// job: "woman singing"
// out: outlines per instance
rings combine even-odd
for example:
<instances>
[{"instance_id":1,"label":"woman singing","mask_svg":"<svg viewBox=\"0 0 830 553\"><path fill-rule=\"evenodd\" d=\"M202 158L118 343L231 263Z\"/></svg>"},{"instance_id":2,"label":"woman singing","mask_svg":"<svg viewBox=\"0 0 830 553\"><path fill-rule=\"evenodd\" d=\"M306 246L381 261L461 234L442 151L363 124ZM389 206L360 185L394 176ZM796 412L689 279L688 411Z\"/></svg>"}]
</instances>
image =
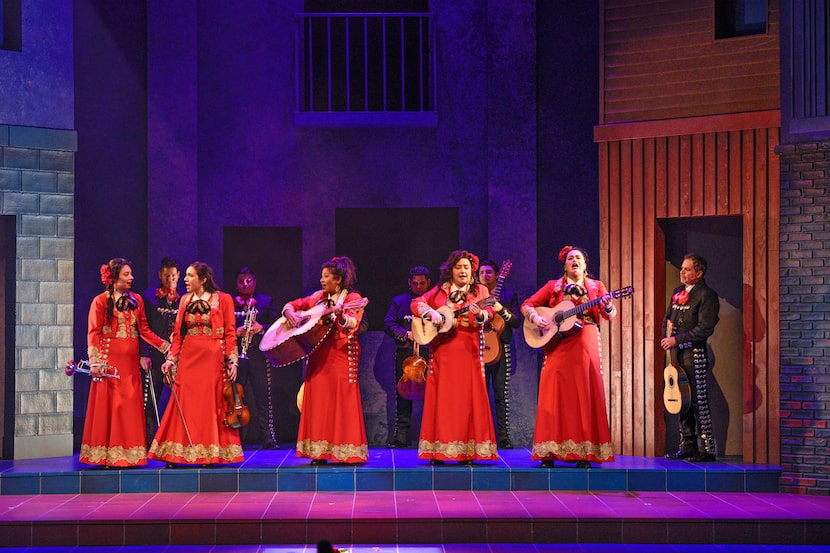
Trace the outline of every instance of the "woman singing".
<instances>
[{"instance_id":1,"label":"woman singing","mask_svg":"<svg viewBox=\"0 0 830 553\"><path fill-rule=\"evenodd\" d=\"M576 461L577 467L590 468L590 462L613 462L613 447L606 413L598 325L601 319L611 320L617 313L609 297L597 305L584 311L581 316L583 328L578 334L564 338L552 349L546 349L540 378L537 411L532 453L532 460L541 460L542 469L553 467L555 458L565 461ZM566 245L559 253L559 261L563 263L564 273L562 277L548 282L522 304L521 311L528 320L539 328L546 328L550 323L536 312L536 306L554 307L566 300L576 305L607 295L606 288L601 281L590 278L587 269L587 255L583 249Z\"/></svg>"},{"instance_id":2,"label":"woman singing","mask_svg":"<svg viewBox=\"0 0 830 553\"><path fill-rule=\"evenodd\" d=\"M306 297L294 300L286 304L282 311L286 324L292 328L302 323L302 312L322 303L332 308L332 313L321 323L331 325L331 330L316 349L309 355L304 376L302 407L296 448L297 456L311 458L313 466L325 464L330 460L341 463L362 463L368 460L368 444L365 431L358 376L360 347L357 336L364 308L352 306L361 304L362 297L354 290L356 279L355 265L347 256L333 258L322 265L320 284L322 289Z\"/></svg>"},{"instance_id":3,"label":"woman singing","mask_svg":"<svg viewBox=\"0 0 830 553\"><path fill-rule=\"evenodd\" d=\"M438 336L431 341L418 455L422 459L429 459L431 464L436 465L448 460L470 465L475 460L497 460L496 439L485 378L482 353L484 345L482 325L493 318L492 307L478 305L480 301L490 295L486 286L476 283L474 276L478 269L478 258L466 250L457 250L452 252L442 266L438 285L412 301L411 308L413 315L429 320L439 326L444 316L436 310L442 306L448 306L454 311L465 310L457 316L454 329Z\"/></svg>"},{"instance_id":4,"label":"woman singing","mask_svg":"<svg viewBox=\"0 0 830 553\"><path fill-rule=\"evenodd\" d=\"M235 381L237 369L236 325L233 300L229 294L220 291L214 280L213 271L206 263L196 261L187 268L184 278L187 293L181 298L172 337L172 348L162 371L172 381L171 400L160 423L148 456L168 463L168 467L178 463L207 465L237 463L244 459L238 430L225 424L227 409L223 394L227 379Z\"/></svg>"},{"instance_id":5,"label":"woman singing","mask_svg":"<svg viewBox=\"0 0 830 553\"><path fill-rule=\"evenodd\" d=\"M134 280L130 262L122 258L115 258L100 267L101 279L107 290L94 298L89 311L88 328L88 354L92 379L79 460L85 464L119 467L147 465L147 458L142 381L139 364L139 336L152 346L165 353L171 345L152 332L147 322L142 297L129 291ZM119 378L104 377L103 373L114 374L116 368Z\"/></svg>"}]
</instances>

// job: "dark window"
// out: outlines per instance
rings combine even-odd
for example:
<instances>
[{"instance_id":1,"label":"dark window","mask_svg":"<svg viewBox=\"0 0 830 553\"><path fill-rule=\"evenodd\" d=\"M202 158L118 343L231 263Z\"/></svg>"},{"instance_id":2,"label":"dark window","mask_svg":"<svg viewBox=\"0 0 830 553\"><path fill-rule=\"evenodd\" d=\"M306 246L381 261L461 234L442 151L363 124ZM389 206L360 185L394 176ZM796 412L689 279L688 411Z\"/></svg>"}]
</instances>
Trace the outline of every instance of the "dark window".
<instances>
[{"instance_id":1,"label":"dark window","mask_svg":"<svg viewBox=\"0 0 830 553\"><path fill-rule=\"evenodd\" d=\"M21 0L0 0L0 49L4 50L21 51L22 47L22 33Z\"/></svg>"},{"instance_id":2,"label":"dark window","mask_svg":"<svg viewBox=\"0 0 830 553\"><path fill-rule=\"evenodd\" d=\"M715 39L722 39L760 34L765 34L767 30L767 0L715 0Z\"/></svg>"}]
</instances>

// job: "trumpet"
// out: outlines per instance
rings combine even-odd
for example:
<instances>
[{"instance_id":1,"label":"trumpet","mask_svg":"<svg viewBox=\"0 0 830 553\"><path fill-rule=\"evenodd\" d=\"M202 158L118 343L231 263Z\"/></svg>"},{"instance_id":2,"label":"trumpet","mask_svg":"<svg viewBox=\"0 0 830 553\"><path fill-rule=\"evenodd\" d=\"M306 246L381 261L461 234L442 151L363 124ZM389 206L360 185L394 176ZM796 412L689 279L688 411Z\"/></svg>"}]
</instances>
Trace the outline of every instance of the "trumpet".
<instances>
[{"instance_id":1,"label":"trumpet","mask_svg":"<svg viewBox=\"0 0 830 553\"><path fill-rule=\"evenodd\" d=\"M252 305L245 313L245 319L243 324L244 332L241 344L240 359L247 359L247 351L250 345L252 334L252 327L254 322L255 322L257 311Z\"/></svg>"},{"instance_id":2,"label":"trumpet","mask_svg":"<svg viewBox=\"0 0 830 553\"><path fill-rule=\"evenodd\" d=\"M94 383L95 382L99 382L106 378L120 379L117 368L113 366L104 365L104 372L99 374L93 374L90 369L96 366L101 366L101 364L90 364L89 361L85 360L78 361L77 363L73 360L69 360L66 364L64 370L68 376L72 376L77 373L90 375Z\"/></svg>"}]
</instances>

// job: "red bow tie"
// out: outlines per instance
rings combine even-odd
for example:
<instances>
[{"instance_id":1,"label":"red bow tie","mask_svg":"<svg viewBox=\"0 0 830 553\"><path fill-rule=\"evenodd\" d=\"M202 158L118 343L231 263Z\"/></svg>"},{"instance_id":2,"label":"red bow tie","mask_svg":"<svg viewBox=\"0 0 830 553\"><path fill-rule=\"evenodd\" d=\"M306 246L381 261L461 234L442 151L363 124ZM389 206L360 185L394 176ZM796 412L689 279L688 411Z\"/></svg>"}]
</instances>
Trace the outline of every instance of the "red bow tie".
<instances>
[{"instance_id":1,"label":"red bow tie","mask_svg":"<svg viewBox=\"0 0 830 553\"><path fill-rule=\"evenodd\" d=\"M249 295L243 296L236 296L235 301L238 306L247 307L253 307L257 303L256 299Z\"/></svg>"},{"instance_id":2,"label":"red bow tie","mask_svg":"<svg viewBox=\"0 0 830 553\"><path fill-rule=\"evenodd\" d=\"M179 299L179 295L175 289L157 288L156 293L156 297L159 299L166 297L171 304L175 303Z\"/></svg>"},{"instance_id":3,"label":"red bow tie","mask_svg":"<svg viewBox=\"0 0 830 553\"><path fill-rule=\"evenodd\" d=\"M685 305L688 300L688 292L684 289L679 292L675 293L672 298L672 303L679 305Z\"/></svg>"}]
</instances>

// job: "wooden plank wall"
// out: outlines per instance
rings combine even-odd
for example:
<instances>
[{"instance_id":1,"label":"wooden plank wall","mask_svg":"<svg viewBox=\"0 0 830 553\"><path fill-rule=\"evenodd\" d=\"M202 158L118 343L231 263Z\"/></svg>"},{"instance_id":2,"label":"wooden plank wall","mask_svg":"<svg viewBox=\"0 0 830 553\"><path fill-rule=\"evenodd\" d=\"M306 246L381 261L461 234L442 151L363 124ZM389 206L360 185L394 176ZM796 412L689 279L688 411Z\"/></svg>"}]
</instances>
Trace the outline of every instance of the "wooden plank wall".
<instances>
[{"instance_id":1,"label":"wooden plank wall","mask_svg":"<svg viewBox=\"0 0 830 553\"><path fill-rule=\"evenodd\" d=\"M777 1L768 1L768 30L767 34L718 40L714 40L714 1L708 0L602 0L600 124L702 116L778 109L780 104L779 67L779 10Z\"/></svg>"},{"instance_id":2,"label":"wooden plank wall","mask_svg":"<svg viewBox=\"0 0 830 553\"><path fill-rule=\"evenodd\" d=\"M632 299L620 302L619 322L603 326L603 356L609 413L616 454L656 457L666 452L662 397L664 355L659 346L661 321L665 308L665 242L657 219L730 215L743 217L743 328L743 394L744 462L779 463L779 270L779 164L774 149L779 140L780 117L778 110L743 114L602 127L594 129L599 148L600 190L600 234L601 278L611 290L632 284L636 291Z\"/></svg>"}]
</instances>

